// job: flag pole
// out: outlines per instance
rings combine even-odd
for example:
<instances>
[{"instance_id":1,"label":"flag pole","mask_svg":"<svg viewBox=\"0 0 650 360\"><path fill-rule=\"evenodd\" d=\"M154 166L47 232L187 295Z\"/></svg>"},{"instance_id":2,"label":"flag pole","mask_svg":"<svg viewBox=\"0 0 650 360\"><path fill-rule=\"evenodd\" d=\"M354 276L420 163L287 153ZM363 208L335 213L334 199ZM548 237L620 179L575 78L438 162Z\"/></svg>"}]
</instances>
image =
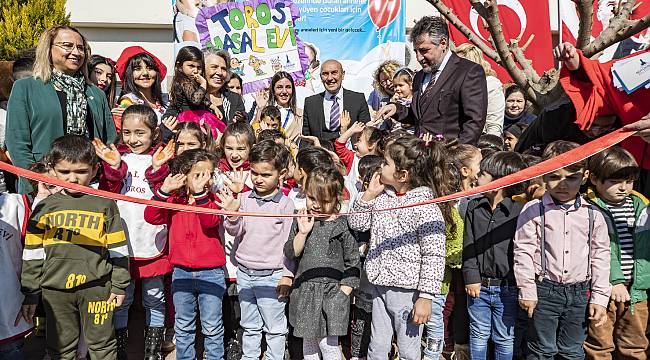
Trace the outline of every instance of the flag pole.
<instances>
[{"instance_id":1,"label":"flag pole","mask_svg":"<svg viewBox=\"0 0 650 360\"><path fill-rule=\"evenodd\" d=\"M562 44L563 40L562 16L561 4L561 0L557 0L557 4L558 22L558 38L559 42L558 45ZM558 61L558 70L562 69L561 68L561 61Z\"/></svg>"}]
</instances>

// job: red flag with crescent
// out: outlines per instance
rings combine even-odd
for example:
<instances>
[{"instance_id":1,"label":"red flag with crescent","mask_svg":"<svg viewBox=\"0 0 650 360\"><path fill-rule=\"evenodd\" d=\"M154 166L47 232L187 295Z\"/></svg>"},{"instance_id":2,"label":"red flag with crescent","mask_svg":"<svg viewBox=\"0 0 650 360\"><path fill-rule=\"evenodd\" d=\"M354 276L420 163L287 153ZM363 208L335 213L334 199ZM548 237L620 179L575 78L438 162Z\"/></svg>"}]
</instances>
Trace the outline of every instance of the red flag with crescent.
<instances>
[{"instance_id":1,"label":"red flag with crescent","mask_svg":"<svg viewBox=\"0 0 650 360\"><path fill-rule=\"evenodd\" d=\"M497 0L499 15L506 41L508 42L512 39L520 38L519 44L521 46L531 39L530 43L524 53L527 59L531 60L533 68L540 74L554 66L552 51L552 42L548 2L536 0ZM487 44L491 47L490 35L483 20L471 6L470 2L466 0L442 0L446 5L451 8L461 21ZM502 82L508 82L512 80L505 69L486 57ZM470 41L450 23L450 36L456 45Z\"/></svg>"}]
</instances>

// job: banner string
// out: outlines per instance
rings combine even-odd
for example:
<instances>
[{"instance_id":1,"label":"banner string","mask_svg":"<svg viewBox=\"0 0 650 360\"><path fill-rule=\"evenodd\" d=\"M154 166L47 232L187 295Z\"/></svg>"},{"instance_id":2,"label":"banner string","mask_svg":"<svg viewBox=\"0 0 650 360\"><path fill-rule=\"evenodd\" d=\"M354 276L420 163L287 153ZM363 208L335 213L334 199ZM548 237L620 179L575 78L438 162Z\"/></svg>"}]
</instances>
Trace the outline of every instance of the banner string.
<instances>
[{"instance_id":1,"label":"banner string","mask_svg":"<svg viewBox=\"0 0 650 360\"><path fill-rule=\"evenodd\" d=\"M467 190L425 201L396 207L358 212L342 212L335 215L341 216L386 211L391 211L451 201L496 190L527 181L563 168L585 159L622 141L635 134L637 132L619 129L597 139L591 141L577 148L513 174L503 177L484 185ZM79 192L104 198L123 201L170 210L217 215L251 217L278 218L292 218L304 216L314 216L314 214L305 215L295 214L279 214L259 212L234 212L165 202L148 199L142 199L96 189L82 185L69 183L61 180L14 166L4 162L0 162L0 169L14 174L18 176Z\"/></svg>"}]
</instances>

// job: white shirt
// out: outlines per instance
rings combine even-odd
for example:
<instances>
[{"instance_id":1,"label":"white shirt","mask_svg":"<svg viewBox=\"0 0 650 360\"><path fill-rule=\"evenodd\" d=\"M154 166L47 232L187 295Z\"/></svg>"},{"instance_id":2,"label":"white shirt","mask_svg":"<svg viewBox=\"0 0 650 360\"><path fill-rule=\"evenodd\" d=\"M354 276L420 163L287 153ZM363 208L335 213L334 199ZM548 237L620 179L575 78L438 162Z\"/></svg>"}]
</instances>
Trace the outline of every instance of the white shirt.
<instances>
[{"instance_id":1,"label":"white shirt","mask_svg":"<svg viewBox=\"0 0 650 360\"><path fill-rule=\"evenodd\" d=\"M280 119L281 123L281 127L286 130L292 123L295 117L295 115L293 111L292 112L290 108L283 108L278 106L281 115Z\"/></svg>"},{"instance_id":2,"label":"white shirt","mask_svg":"<svg viewBox=\"0 0 650 360\"><path fill-rule=\"evenodd\" d=\"M443 71L451 56L451 50L447 50L447 52L442 61L442 62L439 67L438 70L432 73L425 73L425 75L422 82L421 93L424 93L429 85L431 83L435 84L435 82L441 73ZM430 81L433 79L433 82Z\"/></svg>"},{"instance_id":3,"label":"white shirt","mask_svg":"<svg viewBox=\"0 0 650 360\"><path fill-rule=\"evenodd\" d=\"M334 97L338 99L339 108L342 116L343 111L344 107L343 102L343 90L344 89L340 88L337 94L332 94L326 91L325 94L323 104L324 110L325 124L327 129L334 130L336 129L331 129L330 124L330 115Z\"/></svg>"}]
</instances>

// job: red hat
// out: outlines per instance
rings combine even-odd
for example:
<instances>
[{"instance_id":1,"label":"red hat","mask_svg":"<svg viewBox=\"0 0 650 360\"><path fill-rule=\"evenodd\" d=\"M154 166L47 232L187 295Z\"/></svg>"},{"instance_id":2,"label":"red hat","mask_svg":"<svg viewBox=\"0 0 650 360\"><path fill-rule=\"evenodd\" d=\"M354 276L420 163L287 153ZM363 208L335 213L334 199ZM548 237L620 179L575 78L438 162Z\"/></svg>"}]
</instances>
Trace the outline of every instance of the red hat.
<instances>
[{"instance_id":1,"label":"red hat","mask_svg":"<svg viewBox=\"0 0 650 360\"><path fill-rule=\"evenodd\" d=\"M125 72L130 59L139 54L144 53L148 54L153 60L159 69L161 81L165 78L167 70L166 66L154 55L143 48L139 46L132 46L124 49L122 53L118 59L116 63L116 69L119 76L123 82L125 77Z\"/></svg>"}]
</instances>

